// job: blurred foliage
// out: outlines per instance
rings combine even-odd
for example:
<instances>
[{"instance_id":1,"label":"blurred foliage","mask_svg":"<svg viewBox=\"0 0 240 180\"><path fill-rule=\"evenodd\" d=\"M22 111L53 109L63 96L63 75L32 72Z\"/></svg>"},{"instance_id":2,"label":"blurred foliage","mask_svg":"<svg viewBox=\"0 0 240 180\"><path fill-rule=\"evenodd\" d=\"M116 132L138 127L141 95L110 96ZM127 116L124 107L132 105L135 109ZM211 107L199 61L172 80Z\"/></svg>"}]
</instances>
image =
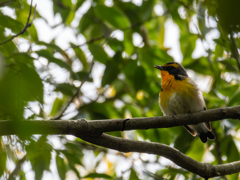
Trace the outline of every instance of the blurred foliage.
<instances>
[{"instance_id":1,"label":"blurred foliage","mask_svg":"<svg viewBox=\"0 0 240 180\"><path fill-rule=\"evenodd\" d=\"M239 17L240 0L144 0L134 1L112 0L52 0L53 6L51 6L54 17L60 19L59 23L52 25L45 14L37 13L34 22L23 35L0 45L0 114L1 120L9 119L16 122L16 126L11 127L19 129L20 136L7 136L1 137L0 150L0 175L2 179L7 179L22 157L26 155L27 159L18 175L18 179L31 179L28 173L30 168L35 175L35 179L49 178L49 173L63 180L76 178L93 179L175 179L181 177L187 179L199 179L201 178L172 164L166 163L162 157L154 156L149 157L136 153L123 154L88 144L80 139L70 139L64 136L25 136L17 122L22 119L49 119L57 116L76 92L79 85L85 78L89 71L91 61L95 62L91 75L81 89L79 94L61 118L75 119L82 118L93 120L134 117L142 117L161 116L162 114L158 105L158 94L161 88L159 72L154 69L154 64L162 65L175 59L170 52L171 48L166 46L166 30L172 22L179 31L179 41L182 58L182 64L204 92L204 96L208 109L238 105L240 101L240 82L237 62L240 43L239 29L240 21ZM218 137L215 141L209 141L206 145L201 143L198 137L194 138L182 127L163 129L140 130L128 132L111 132L111 135L132 139L137 139L163 143L174 147L196 160L214 164L225 163L239 160L239 149L240 127L238 121L227 120L211 123ZM0 43L22 30L28 18L30 6L25 0L0 0ZM40 35L43 29L37 23L44 22L47 27L52 30L60 27L73 30L71 35L76 39L75 43L69 41L67 50L57 40L57 35L47 41L43 40ZM205 53L199 53L198 57L193 56L193 52L199 50L197 44L201 44L204 49ZM238 179L238 174L226 176L231 180ZM119 164L124 161L124 166ZM56 167L54 172L52 166Z\"/></svg>"}]
</instances>

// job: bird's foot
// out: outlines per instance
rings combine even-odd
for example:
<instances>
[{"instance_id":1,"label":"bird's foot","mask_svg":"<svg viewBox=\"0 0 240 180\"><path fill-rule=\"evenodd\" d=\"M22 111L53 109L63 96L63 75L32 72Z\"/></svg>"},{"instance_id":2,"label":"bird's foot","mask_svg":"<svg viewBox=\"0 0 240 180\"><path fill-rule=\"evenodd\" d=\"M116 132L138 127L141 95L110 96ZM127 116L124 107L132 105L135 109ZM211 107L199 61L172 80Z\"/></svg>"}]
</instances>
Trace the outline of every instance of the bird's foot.
<instances>
[{"instance_id":1,"label":"bird's foot","mask_svg":"<svg viewBox=\"0 0 240 180\"><path fill-rule=\"evenodd\" d=\"M125 125L126 121L131 120L128 118L123 121L123 126L121 131L124 131L125 129Z\"/></svg>"}]
</instances>

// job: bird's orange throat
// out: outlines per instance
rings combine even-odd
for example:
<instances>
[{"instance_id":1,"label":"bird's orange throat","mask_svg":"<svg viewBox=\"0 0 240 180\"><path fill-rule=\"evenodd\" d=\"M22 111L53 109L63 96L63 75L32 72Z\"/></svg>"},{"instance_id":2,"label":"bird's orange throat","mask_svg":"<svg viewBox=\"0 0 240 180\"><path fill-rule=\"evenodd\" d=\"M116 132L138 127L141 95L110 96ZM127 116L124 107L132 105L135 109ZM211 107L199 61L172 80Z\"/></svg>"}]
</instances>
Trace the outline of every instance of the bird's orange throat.
<instances>
[{"instance_id":1,"label":"bird's orange throat","mask_svg":"<svg viewBox=\"0 0 240 180\"><path fill-rule=\"evenodd\" d=\"M163 89L167 89L171 88L172 84L173 83L175 79L173 75L168 73L168 71L163 70L161 71L162 83L162 89L165 90Z\"/></svg>"}]
</instances>

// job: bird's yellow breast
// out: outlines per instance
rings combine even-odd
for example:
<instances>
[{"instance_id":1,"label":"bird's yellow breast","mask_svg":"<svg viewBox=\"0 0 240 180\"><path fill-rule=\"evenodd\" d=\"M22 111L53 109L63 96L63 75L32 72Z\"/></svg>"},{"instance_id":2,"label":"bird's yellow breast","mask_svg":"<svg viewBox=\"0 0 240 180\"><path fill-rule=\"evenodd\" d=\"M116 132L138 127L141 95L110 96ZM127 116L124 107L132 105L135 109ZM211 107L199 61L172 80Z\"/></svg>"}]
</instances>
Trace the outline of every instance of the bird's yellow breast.
<instances>
[{"instance_id":1,"label":"bird's yellow breast","mask_svg":"<svg viewBox=\"0 0 240 180\"><path fill-rule=\"evenodd\" d=\"M162 90L159 95L160 101L159 100L160 105L163 109L167 108L169 101L172 95L175 93L179 96L193 98L196 94L196 88L193 84L189 83L189 82L188 78L187 78L183 80L176 80L173 75L167 74L163 74L165 73L163 70L162 77ZM168 73L167 71L166 73Z\"/></svg>"}]
</instances>

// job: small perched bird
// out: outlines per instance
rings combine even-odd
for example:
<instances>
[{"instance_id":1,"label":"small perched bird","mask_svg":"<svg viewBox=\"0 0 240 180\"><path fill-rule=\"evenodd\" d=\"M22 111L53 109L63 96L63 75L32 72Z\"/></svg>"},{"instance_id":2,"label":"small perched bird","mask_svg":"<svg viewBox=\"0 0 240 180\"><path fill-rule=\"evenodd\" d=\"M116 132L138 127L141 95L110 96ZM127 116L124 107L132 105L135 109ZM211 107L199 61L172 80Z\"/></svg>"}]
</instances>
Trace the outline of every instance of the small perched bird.
<instances>
[{"instance_id":1,"label":"small perched bird","mask_svg":"<svg viewBox=\"0 0 240 180\"><path fill-rule=\"evenodd\" d=\"M202 93L192 79L188 77L187 73L183 66L178 63L174 62L170 62L162 66L157 65L153 66L161 71L162 82L162 86L161 91L159 94L159 105L164 115L171 115L191 113L197 112L201 111L206 110L206 105ZM201 123L195 125L188 125L184 126L190 134L194 136L198 135L203 143L207 143L207 138L214 140L215 138L211 131L211 126L209 122Z\"/></svg>"}]
</instances>

